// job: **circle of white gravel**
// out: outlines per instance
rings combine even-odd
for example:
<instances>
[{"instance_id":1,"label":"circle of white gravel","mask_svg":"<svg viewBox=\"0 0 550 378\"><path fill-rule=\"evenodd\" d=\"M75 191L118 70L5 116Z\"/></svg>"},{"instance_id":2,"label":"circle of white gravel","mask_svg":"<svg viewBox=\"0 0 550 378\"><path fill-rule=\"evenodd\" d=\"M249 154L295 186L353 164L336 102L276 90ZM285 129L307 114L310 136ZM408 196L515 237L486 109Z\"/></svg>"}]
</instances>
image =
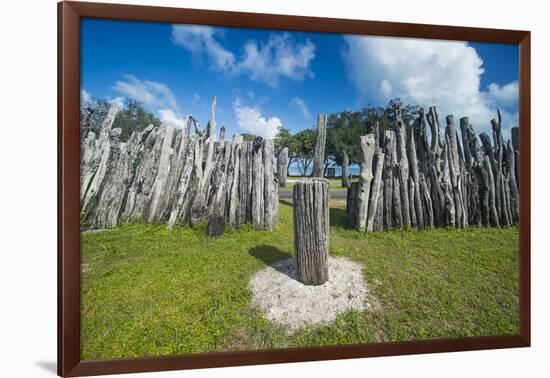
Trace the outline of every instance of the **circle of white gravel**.
<instances>
[{"instance_id":1,"label":"circle of white gravel","mask_svg":"<svg viewBox=\"0 0 550 378\"><path fill-rule=\"evenodd\" d=\"M329 280L322 285L316 286L308 286L297 281L295 259L291 258L277 262L256 273L250 281L250 286L253 294L251 303L253 307L260 309L268 320L274 323L285 327L290 334L308 325L326 324L335 320L338 315L351 310L361 311L371 307L367 300L369 290L363 279L361 266L346 258L340 257L336 258L328 257Z\"/></svg>"}]
</instances>

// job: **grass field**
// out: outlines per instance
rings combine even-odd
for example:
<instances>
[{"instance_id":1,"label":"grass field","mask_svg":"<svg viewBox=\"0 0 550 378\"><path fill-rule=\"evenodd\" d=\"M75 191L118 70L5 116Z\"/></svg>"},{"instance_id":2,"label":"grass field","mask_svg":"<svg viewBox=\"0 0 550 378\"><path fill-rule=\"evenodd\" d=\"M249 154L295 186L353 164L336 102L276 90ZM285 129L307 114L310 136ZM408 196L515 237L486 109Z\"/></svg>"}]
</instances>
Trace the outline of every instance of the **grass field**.
<instances>
[{"instance_id":1,"label":"grass field","mask_svg":"<svg viewBox=\"0 0 550 378\"><path fill-rule=\"evenodd\" d=\"M458 230L398 231L364 234L346 228L344 202L331 201L331 228L330 251L332 255L346 256L364 266L364 276L377 304L373 310L361 313L355 312L343 314L332 324L303 330L291 336L262 318L261 314L249 306L251 294L247 284L255 272L278 260L290 257L293 252L291 203L285 200L280 203L280 222L276 232L254 231L249 228L229 232L221 239L207 239L202 228L176 227L170 231L163 225L130 224L108 231L82 234L81 357L86 360L238 350L243 350L469 336L512 334L518 332L518 228L493 228Z\"/></svg>"}]
</instances>

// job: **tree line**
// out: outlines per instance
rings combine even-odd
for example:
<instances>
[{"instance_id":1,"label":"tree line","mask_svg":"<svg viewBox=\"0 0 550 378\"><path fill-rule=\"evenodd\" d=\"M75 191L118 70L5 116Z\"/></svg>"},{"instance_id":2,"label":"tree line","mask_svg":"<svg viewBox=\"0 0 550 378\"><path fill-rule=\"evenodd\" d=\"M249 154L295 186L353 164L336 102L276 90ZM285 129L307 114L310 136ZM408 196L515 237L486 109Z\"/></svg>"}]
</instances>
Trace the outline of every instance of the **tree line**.
<instances>
[{"instance_id":1,"label":"tree line","mask_svg":"<svg viewBox=\"0 0 550 378\"><path fill-rule=\"evenodd\" d=\"M385 107L368 105L357 111L347 111L336 112L328 115L326 144L324 160L325 175L327 170L333 163L343 167L344 172L349 164L359 164L361 157L361 147L357 142L361 135L365 135L365 125L379 123L379 133L383 134L385 130L389 130L393 128L396 107L401 108L403 120L409 126L418 115L421 108L411 105L404 105L399 98L393 98ZM276 154L284 148L288 148L288 155L287 170L294 163L302 176L306 176L312 163L313 150L315 146L316 136L316 128L311 127L292 134L288 128L281 128L275 139Z\"/></svg>"}]
</instances>

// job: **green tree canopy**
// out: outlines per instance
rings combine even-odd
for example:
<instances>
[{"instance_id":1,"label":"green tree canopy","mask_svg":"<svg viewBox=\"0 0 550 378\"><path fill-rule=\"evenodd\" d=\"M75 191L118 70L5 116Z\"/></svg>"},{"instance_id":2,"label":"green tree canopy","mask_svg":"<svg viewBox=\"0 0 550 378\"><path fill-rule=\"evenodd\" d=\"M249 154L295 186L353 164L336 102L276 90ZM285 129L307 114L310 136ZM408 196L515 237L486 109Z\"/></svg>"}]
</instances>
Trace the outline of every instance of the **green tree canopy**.
<instances>
[{"instance_id":1,"label":"green tree canopy","mask_svg":"<svg viewBox=\"0 0 550 378\"><path fill-rule=\"evenodd\" d=\"M376 138L381 138L385 131L394 129L395 108L400 108L405 125L409 126L418 115L420 107L412 105L403 105L399 97L389 101L388 105L384 107L368 105L364 107L359 111L343 111L330 114L328 118L327 129L327 143L325 151L325 160L334 159L338 165L342 163L343 151L347 152L352 163L358 163L360 158L360 146L359 142L360 136L367 134L367 128L366 126L368 122L378 122L380 135Z\"/></svg>"},{"instance_id":2,"label":"green tree canopy","mask_svg":"<svg viewBox=\"0 0 550 378\"><path fill-rule=\"evenodd\" d=\"M113 124L113 128L120 128L122 131L120 138L121 141L127 141L133 132L142 130L151 124L158 127L162 122L149 111L143 107L143 104L133 99L128 99L125 104L124 108L118 112Z\"/></svg>"},{"instance_id":3,"label":"green tree canopy","mask_svg":"<svg viewBox=\"0 0 550 378\"><path fill-rule=\"evenodd\" d=\"M112 128L120 128L122 132L120 136L120 141L127 141L133 132L142 130L151 124L158 127L162 122L149 111L143 107L143 104L133 99L127 99L122 109L117 114L113 122ZM104 99L95 99L83 103L81 108L80 117L81 127L95 131L99 130L112 104L108 101Z\"/></svg>"},{"instance_id":4,"label":"green tree canopy","mask_svg":"<svg viewBox=\"0 0 550 378\"><path fill-rule=\"evenodd\" d=\"M254 134L246 133L242 133L241 135L243 139L243 141L250 142L255 140L256 136Z\"/></svg>"}]
</instances>

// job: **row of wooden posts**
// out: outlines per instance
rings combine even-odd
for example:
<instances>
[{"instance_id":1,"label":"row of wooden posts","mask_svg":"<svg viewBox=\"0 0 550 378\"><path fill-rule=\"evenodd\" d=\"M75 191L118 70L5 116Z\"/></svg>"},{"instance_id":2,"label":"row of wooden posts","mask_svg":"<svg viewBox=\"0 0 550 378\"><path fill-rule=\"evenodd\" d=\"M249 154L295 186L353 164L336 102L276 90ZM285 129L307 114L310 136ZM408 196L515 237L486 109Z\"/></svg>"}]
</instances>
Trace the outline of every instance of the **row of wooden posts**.
<instances>
[{"instance_id":1,"label":"row of wooden posts","mask_svg":"<svg viewBox=\"0 0 550 378\"><path fill-rule=\"evenodd\" d=\"M277 181L274 171L274 146L272 140L265 140L259 137L247 143L236 133L231 141L225 140L225 129L221 128L218 140L215 140L216 124L216 98L213 97L211 118L205 129L201 129L199 121L189 116L184 127L180 129L164 126L155 127L151 125L141 131L133 132L128 141L123 143L119 139L121 129L111 129L118 110L116 106L111 107L103 123L93 130L81 130L81 221L86 228L112 228L125 221L138 220L150 223L167 223L171 228L176 222L197 224L208 218L208 230L213 234L223 233L224 227L237 228L246 223L251 223L255 229L274 229L278 219L278 200Z\"/></svg>"},{"instance_id":2,"label":"row of wooden posts","mask_svg":"<svg viewBox=\"0 0 550 378\"><path fill-rule=\"evenodd\" d=\"M381 138L378 122L367 124L368 133L360 138L361 156L359 182L349 184L346 161L343 168L343 184L349 185L347 195L347 212L349 223L361 231L368 231L415 227L420 229L439 227L498 226L516 224L519 220L519 152L518 128L512 128L512 140L505 143L502 136L500 112L497 120L491 120L493 135L493 145L487 134L481 133L478 139L467 117L460 119L462 139L461 145L452 115L447 116L445 132L441 134L439 116L435 107L431 107L426 117L422 111L412 126L405 125L399 109L395 109L395 121L394 130L386 130ZM294 246L298 280L307 285L320 285L328 281L329 217L329 182L322 178L324 150L326 135L326 116L321 114L318 118L318 132L313 158L313 178L298 181L293 188ZM285 185L288 154L288 149L282 149L279 155L277 170L280 184ZM431 143L428 139L426 120L431 129Z\"/></svg>"},{"instance_id":3,"label":"row of wooden posts","mask_svg":"<svg viewBox=\"0 0 550 378\"><path fill-rule=\"evenodd\" d=\"M347 193L347 212L349 223L359 231L377 231L412 227L417 228L485 226L508 226L519 222L519 178L518 128L512 128L512 141L504 142L501 129L501 116L492 120L493 144L488 134L482 133L477 137L467 116L459 120L463 143L459 139L452 114L446 117L446 127L442 135L437 109L432 106L426 116L422 111L412 126L405 125L399 109L395 110L394 130L387 130L380 136L378 123L368 123L367 134L360 138L361 152L359 182L351 183ZM428 141L427 124L430 128L431 137Z\"/></svg>"}]
</instances>

